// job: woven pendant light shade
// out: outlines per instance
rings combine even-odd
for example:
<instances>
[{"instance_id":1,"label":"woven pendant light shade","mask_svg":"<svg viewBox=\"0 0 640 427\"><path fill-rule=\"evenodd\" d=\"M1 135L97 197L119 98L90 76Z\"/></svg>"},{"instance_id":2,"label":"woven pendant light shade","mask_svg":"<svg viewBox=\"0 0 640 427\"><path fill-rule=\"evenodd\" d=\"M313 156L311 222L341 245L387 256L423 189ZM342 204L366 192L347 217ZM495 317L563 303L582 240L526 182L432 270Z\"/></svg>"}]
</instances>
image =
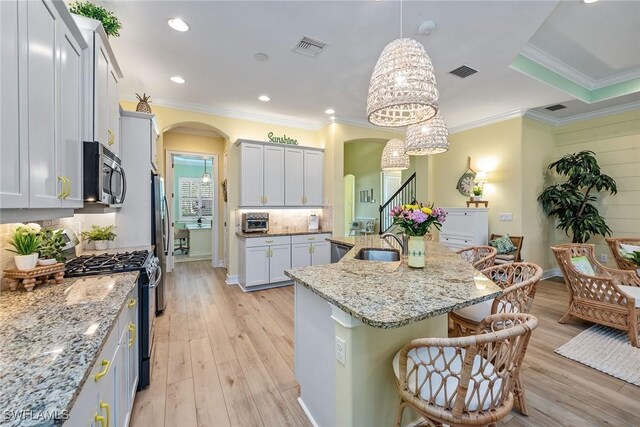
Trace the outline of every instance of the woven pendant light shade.
<instances>
[{"instance_id":1,"label":"woven pendant light shade","mask_svg":"<svg viewBox=\"0 0 640 427\"><path fill-rule=\"evenodd\" d=\"M381 162L381 170L405 170L409 168L410 164L409 154L406 154L404 141L395 138L388 141L382 153Z\"/></svg>"},{"instance_id":2,"label":"woven pendant light shade","mask_svg":"<svg viewBox=\"0 0 640 427\"><path fill-rule=\"evenodd\" d=\"M389 127L407 126L425 121L433 117L437 111L438 92L432 63L423 46L418 42L409 38L401 38L393 41L385 47L378 60L371 77L367 102L367 119L374 125Z\"/></svg>"},{"instance_id":3,"label":"woven pendant light shade","mask_svg":"<svg viewBox=\"0 0 640 427\"><path fill-rule=\"evenodd\" d=\"M406 142L406 152L410 155L422 155L437 154L445 152L449 150L449 132L441 113L439 111L433 118L425 122L412 125L407 127Z\"/></svg>"}]
</instances>

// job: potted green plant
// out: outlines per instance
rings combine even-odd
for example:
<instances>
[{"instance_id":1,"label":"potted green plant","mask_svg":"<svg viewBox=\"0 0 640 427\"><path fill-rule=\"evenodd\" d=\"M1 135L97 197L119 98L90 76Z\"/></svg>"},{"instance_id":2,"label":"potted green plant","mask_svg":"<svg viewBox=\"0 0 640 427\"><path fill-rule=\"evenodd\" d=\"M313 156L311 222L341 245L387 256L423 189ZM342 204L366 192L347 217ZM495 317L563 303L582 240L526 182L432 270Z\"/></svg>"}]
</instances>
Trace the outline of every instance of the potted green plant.
<instances>
[{"instance_id":1,"label":"potted green plant","mask_svg":"<svg viewBox=\"0 0 640 427\"><path fill-rule=\"evenodd\" d=\"M592 235L610 235L611 231L595 205L597 198L593 193L605 191L612 195L617 193L617 188L615 180L609 176L602 173L595 157L595 153L591 151L582 151L578 153L566 155L557 161L550 164L547 169L554 170L560 176L566 177L566 181L546 187L538 198L545 213L558 219L558 224L556 228L561 229L571 238L573 243L586 243Z\"/></svg>"},{"instance_id":2,"label":"potted green plant","mask_svg":"<svg viewBox=\"0 0 640 427\"><path fill-rule=\"evenodd\" d=\"M472 197L474 201L481 201L482 199L483 188L479 185L475 185L472 190L473 191L473 195Z\"/></svg>"},{"instance_id":3,"label":"potted green plant","mask_svg":"<svg viewBox=\"0 0 640 427\"><path fill-rule=\"evenodd\" d=\"M88 1L77 1L69 4L69 11L74 14L97 20L101 22L106 34L110 37L112 36L119 37L119 31L122 27L121 23L114 13L101 6L92 3Z\"/></svg>"},{"instance_id":4,"label":"potted green plant","mask_svg":"<svg viewBox=\"0 0 640 427\"><path fill-rule=\"evenodd\" d=\"M65 241L61 230L53 230L47 229L40 232L41 242L39 251L40 257L38 260L38 265L51 265L60 262L64 262L65 258L62 252L63 248L65 245Z\"/></svg>"},{"instance_id":5,"label":"potted green plant","mask_svg":"<svg viewBox=\"0 0 640 427\"><path fill-rule=\"evenodd\" d=\"M7 249L11 252L15 253L14 258L15 267L19 270L27 270L32 269L36 266L39 254L38 253L40 246L40 234L41 228L38 224L31 223L27 224L18 224L14 227L8 242L14 249Z\"/></svg>"},{"instance_id":6,"label":"potted green plant","mask_svg":"<svg viewBox=\"0 0 640 427\"><path fill-rule=\"evenodd\" d=\"M81 236L89 242L94 242L95 248L97 250L106 250L108 246L108 242L113 241L117 236L112 230L116 227L112 225L102 227L96 225L92 225L90 230L81 232Z\"/></svg>"}]
</instances>

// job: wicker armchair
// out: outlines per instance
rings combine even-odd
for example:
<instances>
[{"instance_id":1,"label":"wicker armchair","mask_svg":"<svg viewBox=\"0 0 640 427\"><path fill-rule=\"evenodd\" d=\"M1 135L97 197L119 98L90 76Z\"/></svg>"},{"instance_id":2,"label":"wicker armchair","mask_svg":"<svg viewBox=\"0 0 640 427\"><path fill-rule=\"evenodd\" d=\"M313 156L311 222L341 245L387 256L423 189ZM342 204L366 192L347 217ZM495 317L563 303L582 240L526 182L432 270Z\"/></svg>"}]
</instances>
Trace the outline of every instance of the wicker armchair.
<instances>
[{"instance_id":1,"label":"wicker armchair","mask_svg":"<svg viewBox=\"0 0 640 427\"><path fill-rule=\"evenodd\" d=\"M553 251L564 277L570 298L567 312L558 322L565 323L572 316L628 332L631 343L634 347L639 347L638 335L640 319L640 279L634 271L613 269L605 267L597 262L594 255L594 244L566 244L552 247ZM594 276L582 273L572 264L571 257L586 256L595 272Z\"/></svg>"},{"instance_id":2,"label":"wicker armchair","mask_svg":"<svg viewBox=\"0 0 640 427\"><path fill-rule=\"evenodd\" d=\"M396 354L393 364L400 400L396 415L395 425L400 427L405 406L409 406L427 419L429 426L446 424L458 426L473 425L492 425L509 414L514 404L513 383L518 374L532 330L537 327L538 319L528 314L498 314L487 317L481 324L478 335L455 338L426 338L412 340Z\"/></svg>"},{"instance_id":3,"label":"wicker armchair","mask_svg":"<svg viewBox=\"0 0 640 427\"><path fill-rule=\"evenodd\" d=\"M620 249L620 244L626 244L636 246L640 246L640 238L605 238L606 241L611 251L614 258L619 269L624 270L635 270L640 268L639 266L637 266L629 260L621 256L619 251Z\"/></svg>"},{"instance_id":4,"label":"wicker armchair","mask_svg":"<svg viewBox=\"0 0 640 427\"><path fill-rule=\"evenodd\" d=\"M483 270L494 265L497 252L496 248L489 246L472 246L456 251L456 252L461 258L470 263L478 270Z\"/></svg>"},{"instance_id":5,"label":"wicker armchair","mask_svg":"<svg viewBox=\"0 0 640 427\"><path fill-rule=\"evenodd\" d=\"M509 237L513 244L516 248L515 250L506 254L498 254L495 260L495 264L504 264L512 262L522 262L521 253L523 244L524 236L510 236ZM499 234L490 234L489 242L503 236Z\"/></svg>"},{"instance_id":6,"label":"wicker armchair","mask_svg":"<svg viewBox=\"0 0 640 427\"><path fill-rule=\"evenodd\" d=\"M490 315L506 313L517 313L526 314L530 311L539 281L543 272L541 267L532 263L510 263L491 267L482 271L482 273L503 289L503 294L492 301L487 301L468 307L463 308L450 313L449 318L453 326L452 335L456 337L472 335L476 333L478 327L483 319ZM515 380L514 393L521 414L527 415L527 411L524 387L519 375Z\"/></svg>"}]
</instances>

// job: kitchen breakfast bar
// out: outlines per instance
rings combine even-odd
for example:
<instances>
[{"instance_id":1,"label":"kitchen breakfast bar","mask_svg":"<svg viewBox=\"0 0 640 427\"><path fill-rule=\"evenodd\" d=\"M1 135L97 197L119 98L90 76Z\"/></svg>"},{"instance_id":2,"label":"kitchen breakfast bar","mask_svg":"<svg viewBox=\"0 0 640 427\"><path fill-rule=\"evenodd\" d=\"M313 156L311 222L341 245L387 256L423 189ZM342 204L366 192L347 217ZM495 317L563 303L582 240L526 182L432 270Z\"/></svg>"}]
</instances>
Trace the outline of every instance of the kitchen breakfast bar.
<instances>
[{"instance_id":1,"label":"kitchen breakfast bar","mask_svg":"<svg viewBox=\"0 0 640 427\"><path fill-rule=\"evenodd\" d=\"M410 269L393 246L377 236L359 236L329 239L334 243L351 246L351 250L337 263L289 270L285 273L295 281L295 375L301 389L299 401L308 416L319 426L364 426L393 425L398 396L394 383L392 363L394 356L402 346L414 338L447 336L447 312L495 298L501 293L501 289L448 248L436 242L426 242L425 269ZM367 254L377 254L383 258L401 259L397 261L365 260ZM396 251L388 255L379 251Z\"/></svg>"}]
</instances>

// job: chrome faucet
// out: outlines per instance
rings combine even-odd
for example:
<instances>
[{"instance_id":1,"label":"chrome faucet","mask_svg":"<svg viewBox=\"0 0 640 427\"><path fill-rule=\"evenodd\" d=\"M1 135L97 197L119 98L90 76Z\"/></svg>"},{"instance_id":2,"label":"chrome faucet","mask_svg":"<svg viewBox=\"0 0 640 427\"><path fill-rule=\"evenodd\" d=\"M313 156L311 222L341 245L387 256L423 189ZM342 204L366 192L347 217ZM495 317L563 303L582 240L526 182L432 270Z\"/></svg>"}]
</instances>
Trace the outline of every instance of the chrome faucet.
<instances>
[{"instance_id":1,"label":"chrome faucet","mask_svg":"<svg viewBox=\"0 0 640 427\"><path fill-rule=\"evenodd\" d=\"M404 256L408 256L408 235L405 233L400 233L401 239L397 234L393 233L385 233L381 235L381 239L382 239L388 242L387 237L391 237L394 238L401 248L403 257Z\"/></svg>"}]
</instances>

